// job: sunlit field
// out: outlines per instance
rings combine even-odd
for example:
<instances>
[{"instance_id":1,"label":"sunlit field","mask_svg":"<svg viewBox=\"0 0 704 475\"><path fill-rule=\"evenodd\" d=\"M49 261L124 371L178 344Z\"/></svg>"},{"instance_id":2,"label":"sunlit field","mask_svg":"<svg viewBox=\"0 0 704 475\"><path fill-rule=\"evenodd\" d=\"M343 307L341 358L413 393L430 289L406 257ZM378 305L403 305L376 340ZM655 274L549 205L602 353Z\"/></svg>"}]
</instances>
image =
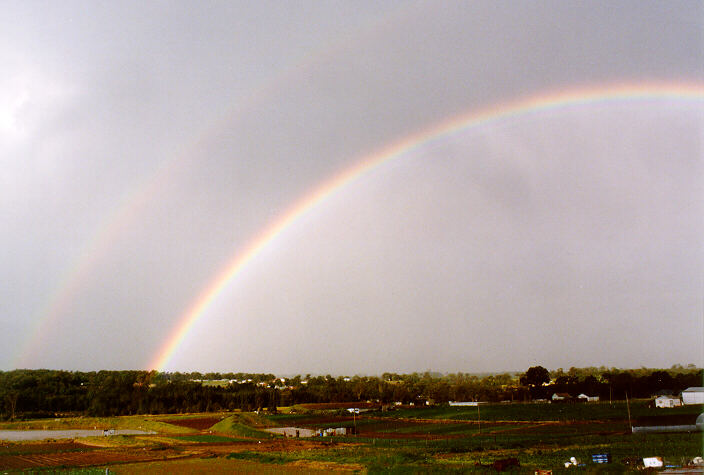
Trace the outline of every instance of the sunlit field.
<instances>
[{"instance_id":1,"label":"sunlit field","mask_svg":"<svg viewBox=\"0 0 704 475\"><path fill-rule=\"evenodd\" d=\"M301 473L320 471L389 472L453 472L484 471L503 460L516 459L510 469L524 472L538 469L565 470L564 464L574 457L582 469L592 471L636 470L644 457L660 456L668 466L683 466L702 453L702 432L656 433L631 433L628 415L630 409L631 425L643 418L663 417L696 418L703 406L688 406L671 409L648 408L647 401L634 401L627 407L625 403L561 404L489 404L478 407L402 407L388 411L374 410L357 415L349 412L340 404L286 407L276 414L233 412L103 418L86 417L2 423L0 429L139 428L155 432L145 435L96 437L16 443L4 442L0 448L0 468L12 471L44 469L92 472L145 473L241 472L246 473L274 472ZM346 436L288 438L265 432L271 427L293 427L304 429L350 428ZM591 455L609 453L612 463L599 465L592 462Z\"/></svg>"}]
</instances>

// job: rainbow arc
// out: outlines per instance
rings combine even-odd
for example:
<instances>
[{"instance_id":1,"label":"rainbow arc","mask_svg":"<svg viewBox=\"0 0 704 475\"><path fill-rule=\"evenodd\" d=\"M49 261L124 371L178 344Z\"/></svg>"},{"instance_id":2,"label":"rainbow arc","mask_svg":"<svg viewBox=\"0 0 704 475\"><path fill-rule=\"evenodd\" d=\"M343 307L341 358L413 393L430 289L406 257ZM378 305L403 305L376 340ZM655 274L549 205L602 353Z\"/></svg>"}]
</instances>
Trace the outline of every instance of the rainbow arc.
<instances>
[{"instance_id":1,"label":"rainbow arc","mask_svg":"<svg viewBox=\"0 0 704 475\"><path fill-rule=\"evenodd\" d=\"M270 245L297 221L331 196L358 181L379 167L403 156L409 152L426 144L460 131L542 111L580 106L585 104L638 101L695 101L704 103L704 84L694 83L671 82L667 83L645 83L612 85L550 92L496 105L479 110L474 110L407 137L359 160L351 167L321 184L301 198L246 245L234 254L218 275L213 278L184 313L179 318L176 325L149 364L149 369L164 370L195 324L206 315L208 310L213 303L257 256L265 248Z\"/></svg>"}]
</instances>

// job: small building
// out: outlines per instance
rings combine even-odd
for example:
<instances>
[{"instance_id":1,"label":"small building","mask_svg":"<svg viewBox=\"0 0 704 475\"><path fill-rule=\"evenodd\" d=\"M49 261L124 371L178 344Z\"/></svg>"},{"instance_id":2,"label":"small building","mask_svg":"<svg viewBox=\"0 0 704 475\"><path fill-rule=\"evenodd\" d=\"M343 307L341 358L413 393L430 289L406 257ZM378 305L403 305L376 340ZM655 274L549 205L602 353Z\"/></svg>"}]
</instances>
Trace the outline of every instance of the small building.
<instances>
[{"instance_id":1,"label":"small building","mask_svg":"<svg viewBox=\"0 0 704 475\"><path fill-rule=\"evenodd\" d=\"M691 387L682 391L682 403L685 405L700 404L704 404L704 387Z\"/></svg>"},{"instance_id":2,"label":"small building","mask_svg":"<svg viewBox=\"0 0 704 475\"><path fill-rule=\"evenodd\" d=\"M571 400L573 398L567 393L554 393L551 398L553 403L554 402L563 402Z\"/></svg>"},{"instance_id":3,"label":"small building","mask_svg":"<svg viewBox=\"0 0 704 475\"><path fill-rule=\"evenodd\" d=\"M346 435L352 431L348 428L341 427L339 428L334 428L320 429L318 432L319 435L324 437L337 436L342 436Z\"/></svg>"},{"instance_id":4,"label":"small building","mask_svg":"<svg viewBox=\"0 0 704 475\"><path fill-rule=\"evenodd\" d=\"M671 408L681 406L681 401L679 397L676 397L663 395L658 397L654 400L656 408Z\"/></svg>"},{"instance_id":5,"label":"small building","mask_svg":"<svg viewBox=\"0 0 704 475\"><path fill-rule=\"evenodd\" d=\"M583 393L577 396L578 400L582 402L598 402L599 400L599 396L589 396Z\"/></svg>"},{"instance_id":6,"label":"small building","mask_svg":"<svg viewBox=\"0 0 704 475\"><path fill-rule=\"evenodd\" d=\"M450 401L447 403L451 406L466 406L475 407L480 405L481 404L485 404L484 402L474 401Z\"/></svg>"}]
</instances>

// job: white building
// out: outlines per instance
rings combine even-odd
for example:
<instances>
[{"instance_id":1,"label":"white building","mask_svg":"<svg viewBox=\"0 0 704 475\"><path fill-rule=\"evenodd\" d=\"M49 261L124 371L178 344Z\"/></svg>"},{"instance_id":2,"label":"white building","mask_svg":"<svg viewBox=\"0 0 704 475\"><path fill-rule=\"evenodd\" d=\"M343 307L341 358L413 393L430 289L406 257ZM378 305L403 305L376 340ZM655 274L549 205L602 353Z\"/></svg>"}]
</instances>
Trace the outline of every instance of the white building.
<instances>
[{"instance_id":1,"label":"white building","mask_svg":"<svg viewBox=\"0 0 704 475\"><path fill-rule=\"evenodd\" d=\"M704 387L690 387L683 391L682 392L682 401L684 405L697 404L704 404Z\"/></svg>"},{"instance_id":2,"label":"white building","mask_svg":"<svg viewBox=\"0 0 704 475\"><path fill-rule=\"evenodd\" d=\"M600 401L599 396L589 396L583 393L577 396L580 401L589 402L596 402Z\"/></svg>"},{"instance_id":3,"label":"white building","mask_svg":"<svg viewBox=\"0 0 704 475\"><path fill-rule=\"evenodd\" d=\"M677 407L681 405L681 399L671 396L667 396L663 395L655 398L655 407L660 408L668 408Z\"/></svg>"}]
</instances>

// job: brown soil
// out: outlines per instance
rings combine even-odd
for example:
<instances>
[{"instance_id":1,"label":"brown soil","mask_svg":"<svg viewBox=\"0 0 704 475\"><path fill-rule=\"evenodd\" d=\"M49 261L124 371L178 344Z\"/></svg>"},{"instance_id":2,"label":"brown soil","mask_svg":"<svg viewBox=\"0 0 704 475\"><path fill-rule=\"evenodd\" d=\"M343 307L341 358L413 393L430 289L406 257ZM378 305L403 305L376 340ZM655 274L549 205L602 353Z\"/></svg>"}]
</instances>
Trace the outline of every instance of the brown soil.
<instances>
[{"instance_id":1,"label":"brown soil","mask_svg":"<svg viewBox=\"0 0 704 475\"><path fill-rule=\"evenodd\" d=\"M295 451L321 449L333 446L339 447L344 446L351 446L356 444L344 444L331 441L305 440L289 438L287 439L273 439L258 441L226 443L215 443L205 446L202 444L193 444L187 446L189 452L197 452L203 455L229 454L229 453L246 451L267 452Z\"/></svg>"},{"instance_id":2,"label":"brown soil","mask_svg":"<svg viewBox=\"0 0 704 475\"><path fill-rule=\"evenodd\" d=\"M215 417L207 417L203 418L174 419L160 420L162 422L182 427L192 428L198 430L205 430L209 428L220 421L222 419Z\"/></svg>"},{"instance_id":3,"label":"brown soil","mask_svg":"<svg viewBox=\"0 0 704 475\"><path fill-rule=\"evenodd\" d=\"M182 454L172 449L132 450L119 449L101 450L88 449L84 451L65 452L60 449L47 453L30 453L19 455L0 455L0 469L23 469L43 467L55 467L59 466L70 467L82 467L115 463L171 459L182 456ZM64 444L45 444L59 446Z\"/></svg>"},{"instance_id":4,"label":"brown soil","mask_svg":"<svg viewBox=\"0 0 704 475\"><path fill-rule=\"evenodd\" d=\"M59 451L66 451L89 450L85 445L73 442L65 442L49 443L43 442L33 443L0 443L0 456L11 454L22 454L53 453Z\"/></svg>"},{"instance_id":5,"label":"brown soil","mask_svg":"<svg viewBox=\"0 0 704 475\"><path fill-rule=\"evenodd\" d=\"M343 472L347 471L364 472L364 467L351 464L341 464L312 462L308 463L303 461L286 464L268 464L250 461L230 459L219 457L209 457L205 458L192 458L160 462L134 463L110 466L110 472L129 474L146 474L191 475L197 473L210 474L244 474L259 475L263 473L268 474L304 474L319 473L323 474Z\"/></svg>"}]
</instances>

